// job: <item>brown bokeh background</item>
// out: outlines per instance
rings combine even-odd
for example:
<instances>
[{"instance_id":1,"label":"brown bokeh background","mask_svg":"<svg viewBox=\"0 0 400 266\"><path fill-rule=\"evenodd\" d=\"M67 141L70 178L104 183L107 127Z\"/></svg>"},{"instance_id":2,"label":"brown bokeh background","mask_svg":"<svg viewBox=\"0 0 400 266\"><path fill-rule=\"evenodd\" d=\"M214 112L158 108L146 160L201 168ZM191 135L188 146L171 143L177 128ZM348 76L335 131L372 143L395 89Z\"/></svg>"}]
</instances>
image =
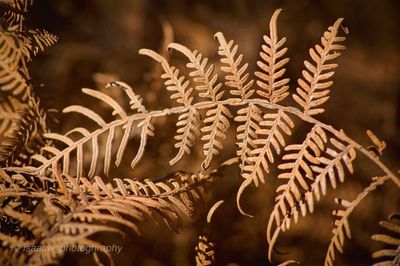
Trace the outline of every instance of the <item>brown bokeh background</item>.
<instances>
[{"instance_id":1,"label":"brown bokeh background","mask_svg":"<svg viewBox=\"0 0 400 266\"><path fill-rule=\"evenodd\" d=\"M339 60L331 96L321 120L345 131L360 143L368 145L365 129L371 129L389 144L383 158L393 170L400 169L400 28L400 2L394 0L318 1L305 0L289 1L241 1L237 0L201 1L179 0L169 1L121 0L117 1L99 0L37 0L30 13L28 24L32 28L44 28L61 38L58 43L36 58L30 65L34 83L40 85L39 93L48 105L61 109L71 104L84 104L103 114L103 108L80 93L82 87L97 88L103 75L117 77L133 86L151 108L163 108L169 105L168 94L156 76L157 68L151 60L138 54L138 50L143 47L161 50L163 39L171 37L163 34L162 25L171 24L175 41L198 50L217 63L217 45L213 38L214 32L223 31L227 39L235 40L249 65L251 73L255 69L263 34L267 32L269 19L276 8L285 9L278 20L280 36L286 36L291 60L288 69L292 92L296 87L296 81L303 68L303 60L308 58L308 48L319 42L322 32L339 17L345 18L344 23L350 32L346 43L347 49ZM226 202L216 215L211 230L216 241L217 265L268 265L266 257L265 225L275 196L273 191L277 188L276 171L272 171L267 183L258 189L249 189L244 196L244 205L256 218L250 219L239 215L234 200L240 179L236 170L227 170L223 179L218 181L213 191L214 201L224 198ZM282 237L277 247L289 255L275 256L279 260L293 258L305 265L321 265L331 233L333 198L339 196L350 200L368 184L368 178L379 173L361 159L356 174L348 177L348 181L319 204L316 214L310 215ZM180 235L171 234L164 228L146 228L143 237L123 241L126 246L116 260L123 265L192 265L196 238L202 223L188 224ZM337 256L337 265L369 265L372 260L369 255L380 246L369 239L371 234L379 231L378 222L392 212L400 211L400 192L389 183L365 200L351 218L353 238L345 243L345 254ZM141 178L162 176L173 170L198 171L202 152L197 149L190 158L172 168L166 164L173 154L173 118L157 122L156 137L150 140L147 153L138 170L132 173L127 169L114 169L114 174ZM79 123L76 117L60 116L60 122L53 130L64 132ZM234 154L234 132L226 143L227 151L225 159ZM290 142L301 141L305 130L297 130ZM172 61L182 67L184 58L172 53ZM134 141L131 146L133 151L138 147ZM71 262L74 258L66 258L65 263Z\"/></svg>"}]
</instances>

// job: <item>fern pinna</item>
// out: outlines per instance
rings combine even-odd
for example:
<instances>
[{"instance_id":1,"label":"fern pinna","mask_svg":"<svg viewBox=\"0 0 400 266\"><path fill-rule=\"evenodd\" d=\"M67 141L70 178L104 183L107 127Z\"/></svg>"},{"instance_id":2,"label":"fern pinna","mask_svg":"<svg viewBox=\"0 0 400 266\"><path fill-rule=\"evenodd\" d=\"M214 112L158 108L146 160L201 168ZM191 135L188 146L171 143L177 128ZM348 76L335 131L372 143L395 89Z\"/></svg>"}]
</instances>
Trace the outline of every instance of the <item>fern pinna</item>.
<instances>
[{"instance_id":1,"label":"fern pinna","mask_svg":"<svg viewBox=\"0 0 400 266\"><path fill-rule=\"evenodd\" d=\"M348 217L364 198L378 186L390 179L400 190L400 179L379 159L385 145L372 132L368 133L374 145L366 148L347 136L343 130L338 130L316 119L316 115L324 112L324 104L328 101L337 59L344 48L342 32L348 33L340 18L325 31L319 44L309 50L310 60L303 61L305 67L291 96L298 107L283 104L291 93L285 67L288 63L286 39L278 36L277 20L281 10L275 11L269 23L269 34L264 36L260 56L254 76L248 72L249 67L235 42L227 39L221 31L215 34L221 66L219 70L203 54L177 43L168 44L168 48L186 57L188 77L158 52L142 48L139 53L160 63L165 87L171 94L173 106L160 110L148 110L140 96L126 82L114 81L106 85L106 92L85 88L81 92L107 106L113 119L108 119L86 106L74 105L64 108L63 113L77 113L87 118L94 127L76 127L63 134L48 130L46 126L46 114L28 82L29 76L21 76L18 68L23 68L31 53L35 54L45 46L53 44L56 38L44 31L22 31L23 15L30 1L0 1L8 10L7 17L14 26L10 36L3 32L0 56L11 59L12 64L2 71L2 88L17 96L23 93L20 104L30 110L24 117L42 126L42 130L24 129L24 119L17 125L27 133L21 142L26 146L31 132L38 133L42 139L40 151L25 160L18 160L15 154L6 147L0 152L3 169L1 173L2 225L12 225L20 231L17 235L8 230L0 231L0 238L5 255L0 257L4 261L11 257L14 263L48 264L57 262L65 254L57 252L23 253L23 248L32 245L60 247L70 245L102 246L90 237L99 232L122 233L118 225L124 226L139 234L138 222L147 217L160 217L171 228L177 228L180 220L178 213L183 212L189 215L194 212L203 192L203 185L212 185L221 166L238 163L242 180L237 189L236 199L238 210L247 216L240 203L244 191L251 186L257 187L271 177L269 168L281 159L278 178L284 182L276 189L275 203L266 226L266 236L268 243L268 257L271 261L274 248L281 232L289 230L292 222L297 223L300 217L313 212L315 203L327 194L328 187L337 188L349 173L353 173L356 157L361 153L383 173L383 177L373 178L371 184L352 201L336 200L344 210L336 211L333 235L328 248L325 265L333 265L336 250L342 251L345 236L350 237ZM148 142L157 135L155 120L172 115L177 115L175 141L176 152L169 162L172 166L178 163L202 142L201 146L204 157L196 175L183 172L169 180L148 181L142 182L131 179L114 179L114 184L105 182L99 175L109 176L111 168L122 165L131 141L137 137L139 145L136 154L129 159L132 170L140 165ZM206 236L201 236L197 250L196 265L208 265L214 262L213 246ZM235 157L219 166L214 158L223 153L230 128L235 127L236 153L226 157ZM289 137L296 127L295 121L303 121L311 127L301 143L290 143ZM107 90L121 90L129 101L128 109L108 94ZM12 115L5 115L1 126L2 132L10 132ZM16 107L10 97L0 108L8 113ZM385 237L374 237L380 241L390 244L396 243ZM399 249L389 252L397 261ZM101 265L100 255L94 252L94 260ZM35 210L45 212L45 216L35 215ZM398 233L396 225L385 226ZM112 265L111 254L105 254ZM294 261L287 261L280 265L287 265ZM379 258L385 252L374 255Z\"/></svg>"}]
</instances>

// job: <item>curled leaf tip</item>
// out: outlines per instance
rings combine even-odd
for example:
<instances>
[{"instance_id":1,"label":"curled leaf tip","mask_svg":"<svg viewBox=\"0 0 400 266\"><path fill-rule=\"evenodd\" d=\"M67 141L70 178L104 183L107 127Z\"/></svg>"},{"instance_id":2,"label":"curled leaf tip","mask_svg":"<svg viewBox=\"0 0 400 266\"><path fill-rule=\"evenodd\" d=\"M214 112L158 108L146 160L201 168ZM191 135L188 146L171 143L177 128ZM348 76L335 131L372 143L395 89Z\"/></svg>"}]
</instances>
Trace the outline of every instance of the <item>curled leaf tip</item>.
<instances>
[{"instance_id":1,"label":"curled leaf tip","mask_svg":"<svg viewBox=\"0 0 400 266\"><path fill-rule=\"evenodd\" d=\"M251 184L251 180L250 179L246 179L240 186L238 191L236 201L237 199L237 206L239 211L242 215L247 216L253 218L253 216L245 212L242 208L240 204L240 200L243 193L246 188Z\"/></svg>"}]
</instances>

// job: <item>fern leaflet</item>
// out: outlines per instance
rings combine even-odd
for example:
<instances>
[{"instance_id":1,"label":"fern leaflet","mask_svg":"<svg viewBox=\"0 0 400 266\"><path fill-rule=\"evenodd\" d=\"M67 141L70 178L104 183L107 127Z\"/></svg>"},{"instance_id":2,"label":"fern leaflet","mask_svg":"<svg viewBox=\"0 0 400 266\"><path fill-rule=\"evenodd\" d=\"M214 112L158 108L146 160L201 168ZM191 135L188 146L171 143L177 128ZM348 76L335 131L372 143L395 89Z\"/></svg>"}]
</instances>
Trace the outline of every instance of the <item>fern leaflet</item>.
<instances>
[{"instance_id":1,"label":"fern leaflet","mask_svg":"<svg viewBox=\"0 0 400 266\"><path fill-rule=\"evenodd\" d=\"M304 113L310 115L315 115L324 112L324 109L319 107L321 105L325 103L329 98L329 87L334 83L328 80L334 75L334 70L338 64L328 63L341 55L338 51L344 50L345 46L338 44L346 39L343 37L338 36L339 27L341 26L343 19L338 19L333 26L329 27L321 39L321 45L316 45L314 49L312 47L309 51L310 56L314 63L310 63L309 61L303 61L307 69L302 72L303 78L298 79L299 86L296 90L297 94L293 95L294 100L304 109Z\"/></svg>"},{"instance_id":2,"label":"fern leaflet","mask_svg":"<svg viewBox=\"0 0 400 266\"><path fill-rule=\"evenodd\" d=\"M278 102L286 98L289 93L287 93L289 80L288 78L282 78L286 71L284 67L290 60L287 58L281 58L287 53L287 48L283 47L286 41L286 38L278 39L277 26L277 19L282 9L279 9L274 12L269 24L270 32L270 36L264 35L263 38L266 45L262 45L262 52L260 52L261 61L257 61L257 64L261 71L255 71L255 75L260 79L255 82L262 90L257 90L257 94L273 102Z\"/></svg>"}]
</instances>

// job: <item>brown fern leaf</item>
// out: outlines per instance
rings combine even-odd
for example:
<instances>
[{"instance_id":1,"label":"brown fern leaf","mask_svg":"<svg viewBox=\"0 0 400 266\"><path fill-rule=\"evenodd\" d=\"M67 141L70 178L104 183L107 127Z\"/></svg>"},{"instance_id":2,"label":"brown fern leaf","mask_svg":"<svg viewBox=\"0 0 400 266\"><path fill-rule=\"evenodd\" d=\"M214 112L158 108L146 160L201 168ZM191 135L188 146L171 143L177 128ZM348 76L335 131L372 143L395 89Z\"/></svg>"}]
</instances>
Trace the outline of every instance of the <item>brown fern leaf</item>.
<instances>
[{"instance_id":1,"label":"brown fern leaf","mask_svg":"<svg viewBox=\"0 0 400 266\"><path fill-rule=\"evenodd\" d=\"M314 175L311 166L313 164L320 164L318 158L324 150L327 139L325 131L316 124L307 135L302 144L293 144L285 147L285 151L290 152L283 156L284 162L277 167L282 170L288 170L288 172L281 173L278 177L280 179L287 179L286 183L278 187L276 191L278 195L275 200L274 208L270 215L267 228L267 240L269 244L269 258L271 258L272 248L281 227L286 226L281 223L282 219L286 214L289 209L295 205L295 203L301 199L301 191L303 190L307 191L309 186L305 178L309 180L314 180ZM277 228L276 232L272 235L272 227L274 223Z\"/></svg>"},{"instance_id":2,"label":"brown fern leaf","mask_svg":"<svg viewBox=\"0 0 400 266\"><path fill-rule=\"evenodd\" d=\"M19 157L23 156L22 152L23 150L34 135L36 135L38 129L36 128L37 122L37 118L36 113L29 109L26 109L21 112L20 118L15 129L7 135L5 137L2 141L0 148L0 165L3 167L11 166L15 161Z\"/></svg>"},{"instance_id":3,"label":"brown fern leaf","mask_svg":"<svg viewBox=\"0 0 400 266\"><path fill-rule=\"evenodd\" d=\"M1 90L5 91L14 96L19 95L24 102L28 97L29 91L29 87L27 83L24 74L20 70L20 63L22 59L22 54L19 48L18 49L18 44L12 35L0 31L0 61L3 62L0 66L0 84Z\"/></svg>"},{"instance_id":4,"label":"brown fern leaf","mask_svg":"<svg viewBox=\"0 0 400 266\"><path fill-rule=\"evenodd\" d=\"M35 239L39 239L46 236L49 232L50 226L45 217L43 217L36 215L32 215L31 213L27 212L16 211L8 206L0 211L2 218L6 217L13 220L15 226L13 229L19 232L12 232L11 230L7 232L4 230L2 231L10 235L17 236L21 239L24 238L34 244L31 240ZM4 227L9 227L10 224L4 223L2 219L1 224Z\"/></svg>"},{"instance_id":5,"label":"brown fern leaf","mask_svg":"<svg viewBox=\"0 0 400 266\"><path fill-rule=\"evenodd\" d=\"M129 179L113 179L117 186L113 192L126 196L128 191L136 196L155 197L165 199L175 205L177 209L188 217L194 217L196 210L202 202L203 197L208 184L213 180L215 173L210 175L199 175L199 176L190 174L180 171L171 174L167 176L154 181L146 180L143 182L136 181Z\"/></svg>"},{"instance_id":6,"label":"brown fern leaf","mask_svg":"<svg viewBox=\"0 0 400 266\"><path fill-rule=\"evenodd\" d=\"M15 166L22 166L30 162L30 157L41 149L38 147L44 144L41 134L47 131L46 120L46 113L40 106L39 100L35 97L29 96L28 101L26 104L19 103L21 108L19 111L19 118L15 123L15 127L12 132L6 135L0 146L0 164L2 167Z\"/></svg>"},{"instance_id":7,"label":"brown fern leaf","mask_svg":"<svg viewBox=\"0 0 400 266\"><path fill-rule=\"evenodd\" d=\"M33 0L1 0L0 2L0 6L4 7L7 11L3 14L3 18L9 23L11 28L13 28L18 27L20 30L27 14L27 9L33 4Z\"/></svg>"},{"instance_id":8,"label":"brown fern leaf","mask_svg":"<svg viewBox=\"0 0 400 266\"><path fill-rule=\"evenodd\" d=\"M6 140L0 148L0 160L3 166L10 166L15 162L20 166L27 162L30 162L30 155L38 152L37 145L41 143L41 133L47 132L47 114L35 92L32 84L29 83L29 73L26 67L26 59L23 54L23 46L22 41L17 37L22 35L14 30L9 32L3 31L0 32L0 59L3 62L0 67L0 87L9 94L18 97L19 101L24 105L24 115L20 116L20 120L17 127L6 139ZM27 1L19 1L22 3L27 4Z\"/></svg>"},{"instance_id":9,"label":"brown fern leaf","mask_svg":"<svg viewBox=\"0 0 400 266\"><path fill-rule=\"evenodd\" d=\"M17 128L16 123L20 117L19 112L19 110L24 109L25 105L12 96L8 96L7 98L0 102L0 135L3 137L14 130L13 129Z\"/></svg>"},{"instance_id":10,"label":"brown fern leaf","mask_svg":"<svg viewBox=\"0 0 400 266\"><path fill-rule=\"evenodd\" d=\"M285 147L286 145L284 138L285 135L291 135L291 131L294 126L292 119L282 110L278 110L277 113L266 113L261 121L258 121L258 125L255 131L257 137L252 141L253 149L249 152L249 156L244 164L242 176L245 180L240 187L237 196L237 203L240 211L244 213L241 208L239 202L244 189L252 183L258 188L259 182L265 183L264 172L269 172L269 162L274 163L274 149L276 154L281 154L281 147Z\"/></svg>"},{"instance_id":11,"label":"brown fern leaf","mask_svg":"<svg viewBox=\"0 0 400 266\"><path fill-rule=\"evenodd\" d=\"M169 207L173 207L180 211L189 217L193 216L197 204L201 202L207 186L213 179L217 173L206 175L195 175L181 171L153 180L149 180L139 181L128 178L123 179L117 178L114 179L115 186L104 182L101 177L95 176L93 183L85 178L81 178L78 182L70 176L64 174L56 176L60 186L65 188L64 195L72 194L78 196L80 203L83 205L94 200L98 200L120 198L125 198L130 196L147 198L160 200L162 199L171 203Z\"/></svg>"},{"instance_id":12,"label":"brown fern leaf","mask_svg":"<svg viewBox=\"0 0 400 266\"><path fill-rule=\"evenodd\" d=\"M220 91L222 84L218 82L218 75L214 73L214 64L208 65L208 59L196 50L192 51L186 47L180 44L176 43L172 43L168 45L168 49L174 49L178 51L184 55L189 59L189 63L186 65L188 69L194 69L188 74L198 85L194 88L199 91L199 96L201 97L208 98L215 102L216 101L220 100L223 95L224 91Z\"/></svg>"},{"instance_id":13,"label":"brown fern leaf","mask_svg":"<svg viewBox=\"0 0 400 266\"><path fill-rule=\"evenodd\" d=\"M184 76L179 76L179 70L175 67L169 65L166 59L154 51L147 49L139 49L139 54L145 55L150 57L162 65L164 72L162 78L166 80L165 83L167 90L172 91L171 99L175 99L180 104L186 107L192 106L193 98L191 95L193 89L188 87L190 82L185 80ZM191 147L193 147L196 137L200 135L200 115L196 108L192 108L179 116L177 124L178 129L175 138L177 142L174 147L178 148L178 152L174 158L170 160L170 165L176 164L185 154L189 154Z\"/></svg>"},{"instance_id":14,"label":"brown fern leaf","mask_svg":"<svg viewBox=\"0 0 400 266\"><path fill-rule=\"evenodd\" d=\"M257 63L263 72L256 71L255 75L261 79L256 82L258 86L267 91L267 93L258 89L257 94L274 102L278 102L286 97L288 79L277 81L285 72L285 69L280 69L288 62L288 58L277 62L286 52L286 48L279 50L285 42L285 38L279 41L277 39L276 20L281 10L277 10L271 18L270 27L270 37L264 36L264 40L268 46L262 46L263 52L259 53L264 62L258 61ZM251 155L246 151L248 142L251 147L255 145L252 141L255 131L260 129L258 125L254 127L253 121L260 122L259 113L256 108L251 106L238 111L243 114L247 112L247 120L244 125L238 126L238 133L244 129L244 135L238 135L239 139L243 137L242 141L238 143L240 150L238 154L241 158L241 165L242 175L245 179L240 188L237 194L237 203L240 211L244 214L239 204L241 195L246 187L253 183L257 186L259 181L264 182L263 169L259 166L263 165L265 170L268 171L268 166L264 156L265 151L257 149L253 150ZM237 45L233 49L233 56L229 57L230 50L233 44L232 40L228 45L222 34L217 36L218 32L216 35L220 43L219 54L226 57L225 61L220 61L230 64L232 68L224 70L233 72L233 76L228 76L229 80L237 76L234 67L240 64L242 58L239 56L237 64L233 59L237 49ZM241 95L242 99L247 99L255 92L249 88L253 85L253 80L246 84L245 89ZM246 64L239 70L239 77L235 80L239 87L239 92L244 81L248 80L248 75L241 78L240 76L247 68ZM243 120L244 116L239 116L234 120L238 121ZM272 142L268 142L264 147L269 147ZM250 128L252 123L254 131ZM274 133L271 138L274 139Z\"/></svg>"},{"instance_id":15,"label":"brown fern leaf","mask_svg":"<svg viewBox=\"0 0 400 266\"><path fill-rule=\"evenodd\" d=\"M372 181L369 186L365 189L351 202L341 199L335 199L335 202L340 205L344 209L333 211L333 215L337 217L334 223L333 235L330 242L326 256L324 266L333 266L335 258L335 250L338 250L341 254L343 252L344 241L346 237L350 239L351 237L351 233L348 219L350 215L353 211L367 195L373 191L379 186L389 179L387 176L385 176L372 178ZM399 241L399 247L400 245L400 239Z\"/></svg>"},{"instance_id":16,"label":"brown fern leaf","mask_svg":"<svg viewBox=\"0 0 400 266\"><path fill-rule=\"evenodd\" d=\"M231 41L227 42L222 32L217 32L214 36L219 43L219 49L218 53L221 57L221 63L225 64L225 66L221 66L221 70L227 73L225 77L226 80L225 85L231 88L230 93L234 96L238 96L242 99L247 99L251 97L255 91L251 89L254 82L253 80L249 80L249 75L246 71L248 67L248 64L241 65L243 59L243 55L241 54L237 57L238 45Z\"/></svg>"},{"instance_id":17,"label":"brown fern leaf","mask_svg":"<svg viewBox=\"0 0 400 266\"><path fill-rule=\"evenodd\" d=\"M151 123L151 117L148 117L139 123L138 122L138 127L142 127L141 132L140 144L139 149L134 159L132 160L131 164L131 168L134 169L141 159L143 155L144 154L148 136L154 136L154 127ZM122 159L123 154L122 150L117 156L116 165L117 163L118 166Z\"/></svg>"},{"instance_id":18,"label":"brown fern leaf","mask_svg":"<svg viewBox=\"0 0 400 266\"><path fill-rule=\"evenodd\" d=\"M263 120L259 122L260 128L256 130L257 138L254 142L260 149L255 149L250 153L259 157L267 158L269 162L274 163L274 159L272 147L274 148L275 152L278 156L281 152L281 147L285 147L286 145L284 138L285 135L290 136L293 128L294 124L291 118L282 110L278 110L277 113L267 113L263 116ZM262 161L263 168L267 171L269 169L267 161ZM260 137L264 135L264 139ZM260 180L264 181L262 177Z\"/></svg>"},{"instance_id":19,"label":"brown fern leaf","mask_svg":"<svg viewBox=\"0 0 400 266\"><path fill-rule=\"evenodd\" d=\"M148 136L153 136L153 127L151 123L151 116L147 115L147 111L141 103L141 98L134 93L131 87L124 83L120 82L112 82L106 87L110 89L115 88L124 90L130 100L131 109L135 110L138 113L130 116L116 101L106 94L101 92L89 89L82 89L84 93L97 99L103 102L113 110L112 113L117 118L108 123L99 115L93 111L85 107L77 105L69 106L63 110L64 113L75 112L87 117L97 124L98 128L91 132L83 127L78 127L71 130L64 135L53 133L45 133L44 138L60 144L65 148L60 148L54 145L47 145L42 148L42 153L33 155L32 159L40 164L36 167L27 167L20 170L45 175L47 170L58 171L61 163L63 173L79 176L85 173L84 164L84 153L89 153L88 149L83 149L84 145L90 145L91 149L90 158L91 158L88 176L91 177L95 174L99 167L100 160L103 160L103 170L105 174L108 174L113 156L114 139L117 128L123 129L123 135L118 146L115 159L115 165L119 166L131 135L132 129L135 125L142 129L141 140L138 152L130 165L134 167L143 155ZM104 152L100 153L99 136L105 134L107 138L104 148ZM75 160L71 161L73 156L75 156Z\"/></svg>"},{"instance_id":20,"label":"brown fern leaf","mask_svg":"<svg viewBox=\"0 0 400 266\"><path fill-rule=\"evenodd\" d=\"M50 192L53 188L52 185L47 184L46 187L40 186L45 183L45 179L42 179L43 182L38 182L40 178L35 177L31 179L27 178L19 174L11 174L1 171L0 174L0 196L1 200L0 217L0 242L2 251L11 250L9 260L12 265L22 265L23 260L20 257L23 252L23 248L34 245L35 239L39 239L47 232L48 224L44 221L45 217L33 215L35 209L43 199L51 197Z\"/></svg>"},{"instance_id":21,"label":"brown fern leaf","mask_svg":"<svg viewBox=\"0 0 400 266\"><path fill-rule=\"evenodd\" d=\"M260 79L255 82L262 90L257 90L257 94L273 102L278 102L286 98L289 93L287 93L289 80L288 78L282 78L286 71L284 67L289 61L289 58L281 58L287 53L287 48L282 46L286 43L286 38L281 38L279 41L277 29L277 19L282 10L282 9L276 10L271 18L269 26L270 30L270 36L264 35L263 38L266 45L262 45L262 50L260 54L262 61L257 61L257 64L261 71L255 71L255 76Z\"/></svg>"},{"instance_id":22,"label":"brown fern leaf","mask_svg":"<svg viewBox=\"0 0 400 266\"><path fill-rule=\"evenodd\" d=\"M179 71L175 66L170 66L166 59L159 54L151 50L147 49L140 49L139 54L148 56L160 63L163 68L164 72L161 78L165 79L165 83L167 90L173 92L170 99L175 99L178 103L184 106L191 106L193 99L190 95L194 88L188 88L189 84L189 81L185 81L185 77L179 75Z\"/></svg>"},{"instance_id":23,"label":"brown fern leaf","mask_svg":"<svg viewBox=\"0 0 400 266\"><path fill-rule=\"evenodd\" d=\"M29 240L22 237L11 236L0 232L0 243L8 243L2 247L2 251L0 254L0 261L5 263L1 265L8 265L12 266L17 265L24 265L25 254L20 255L24 250L30 247L34 244L34 240Z\"/></svg>"},{"instance_id":24,"label":"brown fern leaf","mask_svg":"<svg viewBox=\"0 0 400 266\"><path fill-rule=\"evenodd\" d=\"M315 195L318 202L322 193L322 195L326 195L327 186L327 179L329 178L330 183L333 189L336 189L337 185L336 179L339 179L340 182L344 182L345 174L345 169L347 169L350 173L354 172L352 164L356 157L356 151L353 145L347 145L334 138L331 138L330 141L334 148L327 148L324 154L318 158L321 164L312 166L312 170L318 174L311 186L311 190Z\"/></svg>"},{"instance_id":25,"label":"brown fern leaf","mask_svg":"<svg viewBox=\"0 0 400 266\"><path fill-rule=\"evenodd\" d=\"M207 215L207 228L205 228L204 232L199 236L198 240L197 245L195 248L196 255L195 257L196 265L199 266L206 266L213 265L215 261L215 256L214 258L215 253L214 248L215 244L208 236L210 235L209 230L209 226L212 220L213 216L215 212L224 202L225 201L221 200L217 202L210 208L210 209Z\"/></svg>"},{"instance_id":26,"label":"brown fern leaf","mask_svg":"<svg viewBox=\"0 0 400 266\"><path fill-rule=\"evenodd\" d=\"M103 182L102 178L96 176L92 183L84 177L77 179L68 175L55 173L54 177L58 186L56 190L51 191L41 194L37 192L33 193L26 189L9 189L1 188L0 193L2 199L7 193L13 197L24 197L28 194L32 197L41 198L45 215L39 213L27 216L24 212L15 211L8 207L1 209L1 212L19 221L18 228L30 231L34 235L36 240L28 242L30 247L41 248L41 252L37 252L33 249L23 249L26 240L18 239L14 237L16 242L13 247L8 235L4 239L0 233L0 242L3 248L15 248L19 242L20 252L18 256L23 256L23 263L57 263L65 253L67 246L81 246L93 248L101 251L102 244L89 238L97 233L122 233L118 226L122 226L140 234L139 222L151 219L158 224L165 224L175 230L179 230L182 215L192 217L202 201L207 184L211 181L215 174L198 176L182 172L177 172L161 178L154 182L149 180L141 182L130 179L114 179L115 185ZM10 179L6 174L3 178Z\"/></svg>"},{"instance_id":27,"label":"brown fern leaf","mask_svg":"<svg viewBox=\"0 0 400 266\"><path fill-rule=\"evenodd\" d=\"M154 127L151 123L151 117L146 117L145 119L138 123L137 128L141 127L140 143L138 151L135 157L131 163L131 168L134 169L143 156L147 142L147 138L150 136L154 136ZM147 113L146 109L142 103L143 102L142 98L134 93L131 87L127 84L123 82L118 81L114 81L109 83L106 87L110 88L114 86L123 89L128 96L131 102L129 102L131 110L136 110L140 113ZM121 141L120 147L117 152L115 164L118 166L121 163L123 155L129 139L130 138L132 125L129 123L123 127L125 129L123 137ZM88 174L91 176L92 173ZM94 167L91 168L94 169Z\"/></svg>"},{"instance_id":28,"label":"brown fern leaf","mask_svg":"<svg viewBox=\"0 0 400 266\"><path fill-rule=\"evenodd\" d=\"M169 176L169 180L153 182L147 179L144 183L128 179L114 179L116 187L103 183L102 178L96 177L93 184L82 178L82 188L86 195L88 202L91 195L97 200L120 198L124 200L134 197L139 197L146 201L155 200L161 205L157 208L159 212L163 213L163 208L166 208L166 216L162 219L171 229L178 230L180 222L177 211L189 217L193 216L198 205L202 200L205 186L210 182L212 177L208 176L202 177L189 174L182 172L178 172ZM151 208L155 203L147 202L146 205ZM173 216L168 217L169 214Z\"/></svg>"},{"instance_id":29,"label":"brown fern leaf","mask_svg":"<svg viewBox=\"0 0 400 266\"><path fill-rule=\"evenodd\" d=\"M13 197L12 193L15 192L18 198L18 193L33 192L38 192L38 198L45 197L40 193L45 192L50 194L57 186L55 183L54 179L50 179L46 177L40 176L30 175L11 172L0 169L0 193L2 193L2 200L7 200L7 197ZM7 204L3 201L1 206L5 207ZM32 197L35 197L35 193L32 193Z\"/></svg>"},{"instance_id":30,"label":"brown fern leaf","mask_svg":"<svg viewBox=\"0 0 400 266\"><path fill-rule=\"evenodd\" d=\"M106 89L107 88L117 87L121 89L126 93L129 98L130 102L129 102L131 111L132 110L136 110L141 113L146 113L147 111L144 105L143 104L143 99L138 95L134 93L132 88L127 84L123 82L119 81L112 81L106 85Z\"/></svg>"},{"instance_id":31,"label":"brown fern leaf","mask_svg":"<svg viewBox=\"0 0 400 266\"><path fill-rule=\"evenodd\" d=\"M21 6L22 6L23 1L7 0L1 0L0 2L0 6L7 9L11 10L15 10L15 12L20 12L22 13L23 11Z\"/></svg>"},{"instance_id":32,"label":"brown fern leaf","mask_svg":"<svg viewBox=\"0 0 400 266\"><path fill-rule=\"evenodd\" d=\"M196 255L196 259L195 257L196 262L196 266L206 266L213 265L214 261L215 261L214 256L214 243L208 240L206 236L199 236L198 242L196 248L195 247Z\"/></svg>"},{"instance_id":33,"label":"brown fern leaf","mask_svg":"<svg viewBox=\"0 0 400 266\"><path fill-rule=\"evenodd\" d=\"M236 137L237 141L236 144L238 147L237 154L240 160L240 167L242 174L244 169L245 164L250 164L249 159L251 150L255 148L254 140L257 139L256 131L260 129L259 123L262 121L262 110L254 104L249 104L249 106L239 109L234 119L236 122L240 123L237 128L237 133Z\"/></svg>"},{"instance_id":34,"label":"brown fern leaf","mask_svg":"<svg viewBox=\"0 0 400 266\"><path fill-rule=\"evenodd\" d=\"M328 88L334 83L329 80L334 74L334 70L337 66L337 64L328 62L340 57L340 51L346 48L338 43L345 41L345 37L338 37L339 28L341 27L343 19L338 19L333 26L329 27L321 39L321 45L316 45L314 49L312 47L309 51L310 56L313 61L313 64L306 60L304 62L306 69L302 72L303 78L298 79L299 86L296 90L297 94L293 95L294 100L304 109L304 113L310 115L315 115L324 112L324 109L319 106L325 103L329 98L329 94L330 90Z\"/></svg>"},{"instance_id":35,"label":"brown fern leaf","mask_svg":"<svg viewBox=\"0 0 400 266\"><path fill-rule=\"evenodd\" d=\"M195 69L189 74L198 85L194 88L199 91L200 97L208 98L215 102L219 101L223 95L224 91L220 91L222 84L217 82L218 77L217 73L213 75L214 67L213 65L207 66L208 58L203 58L202 54L196 50L192 51L180 44L173 43L169 45L169 47L178 51L185 55L190 61L186 66L190 69ZM206 156L201 165L203 169L207 169L209 166L214 156L219 154L219 149L224 149L221 140L226 139L226 134L230 126L228 118L232 116L228 108L221 104L217 104L215 108L207 111L206 113L206 117L203 122L205 124L201 130L202 134L203 132L202 140L206 142L203 146L204 155Z\"/></svg>"},{"instance_id":36,"label":"brown fern leaf","mask_svg":"<svg viewBox=\"0 0 400 266\"><path fill-rule=\"evenodd\" d=\"M28 30L30 31L23 32L13 31L12 33L19 41L21 51L27 60L31 60L31 54L36 55L40 52L44 51L45 48L53 45L58 41L58 37L44 30Z\"/></svg>"},{"instance_id":37,"label":"brown fern leaf","mask_svg":"<svg viewBox=\"0 0 400 266\"><path fill-rule=\"evenodd\" d=\"M386 244L389 247L386 249L382 249L373 253L372 257L381 261L372 265L375 266L381 266L386 265L391 266L400 265L400 214L394 214L389 217L389 221L382 221L378 224L389 232L385 234L374 234L372 237L373 240Z\"/></svg>"},{"instance_id":38,"label":"brown fern leaf","mask_svg":"<svg viewBox=\"0 0 400 266\"><path fill-rule=\"evenodd\" d=\"M315 203L314 198L319 202L322 196L326 195L328 178L334 190L337 186L337 178L340 182L344 182L345 174L345 168L347 168L350 173L354 172L352 164L356 156L355 148L351 144L346 145L339 142L336 138L331 138L330 141L332 147L327 147L321 156L317 158L320 163L315 165L310 165L315 177L314 177L309 189L302 193L300 199L294 198L294 202L292 206L291 205L282 218L279 227L277 224L273 234L269 249L271 252L280 232L289 229L290 227L292 216L296 224L298 222L300 215L304 217L308 212L313 213Z\"/></svg>"},{"instance_id":39,"label":"brown fern leaf","mask_svg":"<svg viewBox=\"0 0 400 266\"><path fill-rule=\"evenodd\" d=\"M223 150L223 145L221 142L221 140L227 139L226 134L230 126L229 117L232 117L232 115L228 108L222 104L217 104L216 108L206 111L206 117L203 122L205 125L201 130L202 134L203 132L202 140L206 142L203 147L205 158L201 164L203 171L209 167L213 157L219 154L219 150Z\"/></svg>"},{"instance_id":40,"label":"brown fern leaf","mask_svg":"<svg viewBox=\"0 0 400 266\"><path fill-rule=\"evenodd\" d=\"M3 249L1 254L0 255L0 261L1 265L7 266L22 265L23 265L23 258L19 259L18 259L16 254L16 250L12 248L6 248L8 249Z\"/></svg>"},{"instance_id":41,"label":"brown fern leaf","mask_svg":"<svg viewBox=\"0 0 400 266\"><path fill-rule=\"evenodd\" d=\"M195 109L189 109L188 111L182 114L178 117L177 128L178 126L177 134L174 139L178 141L174 146L178 148L178 152L174 158L170 160L170 165L176 164L185 154L190 154L190 150L194 145L195 140L201 134L200 127L201 126L200 113Z\"/></svg>"}]
</instances>

